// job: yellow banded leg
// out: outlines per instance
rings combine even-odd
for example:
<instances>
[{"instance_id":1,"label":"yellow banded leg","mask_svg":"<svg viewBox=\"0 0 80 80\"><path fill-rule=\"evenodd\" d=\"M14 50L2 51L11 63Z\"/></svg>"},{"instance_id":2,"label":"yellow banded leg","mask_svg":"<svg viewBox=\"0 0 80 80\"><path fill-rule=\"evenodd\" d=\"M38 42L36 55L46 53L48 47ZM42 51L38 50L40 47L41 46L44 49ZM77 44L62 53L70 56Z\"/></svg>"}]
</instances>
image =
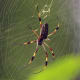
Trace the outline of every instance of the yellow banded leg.
<instances>
[{"instance_id":1,"label":"yellow banded leg","mask_svg":"<svg viewBox=\"0 0 80 80\"><path fill-rule=\"evenodd\" d=\"M40 13L38 13L38 17L40 24L40 29L42 27L41 16L40 18Z\"/></svg>"},{"instance_id":2,"label":"yellow banded leg","mask_svg":"<svg viewBox=\"0 0 80 80\"><path fill-rule=\"evenodd\" d=\"M56 32L59 28L59 24L58 24L55 30L48 35L48 37L55 34Z\"/></svg>"},{"instance_id":3,"label":"yellow banded leg","mask_svg":"<svg viewBox=\"0 0 80 80\"><path fill-rule=\"evenodd\" d=\"M38 17L40 23L40 27L41 29L42 25L40 14L38 7L37 5Z\"/></svg>"},{"instance_id":4,"label":"yellow banded leg","mask_svg":"<svg viewBox=\"0 0 80 80\"><path fill-rule=\"evenodd\" d=\"M38 46L36 49L36 50L33 55L29 62L29 64L31 64L35 57L38 50Z\"/></svg>"},{"instance_id":5,"label":"yellow banded leg","mask_svg":"<svg viewBox=\"0 0 80 80\"><path fill-rule=\"evenodd\" d=\"M55 55L52 48L46 43L44 41L44 43L49 49L53 57L55 57Z\"/></svg>"},{"instance_id":6,"label":"yellow banded leg","mask_svg":"<svg viewBox=\"0 0 80 80\"><path fill-rule=\"evenodd\" d=\"M45 67L47 67L48 63L48 53L46 51L46 56Z\"/></svg>"},{"instance_id":7,"label":"yellow banded leg","mask_svg":"<svg viewBox=\"0 0 80 80\"><path fill-rule=\"evenodd\" d=\"M48 35L48 37L55 34L56 33L56 29Z\"/></svg>"},{"instance_id":8,"label":"yellow banded leg","mask_svg":"<svg viewBox=\"0 0 80 80\"><path fill-rule=\"evenodd\" d=\"M36 42L36 40L34 40L32 41L24 42L24 46L25 45L31 44Z\"/></svg>"},{"instance_id":9,"label":"yellow banded leg","mask_svg":"<svg viewBox=\"0 0 80 80\"><path fill-rule=\"evenodd\" d=\"M46 68L48 64L48 54L44 45L45 44L42 45L46 55L45 66L44 68Z\"/></svg>"}]
</instances>

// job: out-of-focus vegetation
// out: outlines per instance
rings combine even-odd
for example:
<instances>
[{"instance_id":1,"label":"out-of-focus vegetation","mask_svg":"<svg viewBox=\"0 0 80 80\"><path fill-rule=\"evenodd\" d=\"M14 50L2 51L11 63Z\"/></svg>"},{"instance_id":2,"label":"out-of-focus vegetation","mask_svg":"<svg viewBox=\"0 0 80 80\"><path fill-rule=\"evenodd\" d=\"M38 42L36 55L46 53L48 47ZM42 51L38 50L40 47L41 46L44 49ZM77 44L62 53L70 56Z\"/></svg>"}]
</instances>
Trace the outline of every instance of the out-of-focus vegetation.
<instances>
[{"instance_id":1,"label":"out-of-focus vegetation","mask_svg":"<svg viewBox=\"0 0 80 80\"><path fill-rule=\"evenodd\" d=\"M59 59L56 60L56 62L55 60L53 64L49 65L49 67L45 70L42 72L37 74L33 74L30 78L29 80L75 80L79 80L80 78L78 79L77 76L79 73L80 75L80 56L65 56L67 57L63 57Z\"/></svg>"}]
</instances>

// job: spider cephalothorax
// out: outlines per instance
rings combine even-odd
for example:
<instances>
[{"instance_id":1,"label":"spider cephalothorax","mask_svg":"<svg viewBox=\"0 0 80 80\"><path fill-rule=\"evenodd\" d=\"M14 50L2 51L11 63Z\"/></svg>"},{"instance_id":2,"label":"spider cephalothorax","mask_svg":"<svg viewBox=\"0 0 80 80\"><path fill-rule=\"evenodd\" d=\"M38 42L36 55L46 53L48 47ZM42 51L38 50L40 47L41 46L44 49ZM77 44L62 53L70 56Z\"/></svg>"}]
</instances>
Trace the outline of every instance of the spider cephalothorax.
<instances>
[{"instance_id":1,"label":"spider cephalothorax","mask_svg":"<svg viewBox=\"0 0 80 80\"><path fill-rule=\"evenodd\" d=\"M29 63L33 63L32 62L34 59L39 48L38 47L38 46L42 46L45 52L46 57L45 66L47 66L48 62L48 54L46 49L45 46L48 47L53 57L55 56L53 50L45 41L45 40L48 41L50 36L56 33L56 32L59 28L59 24L57 25L54 31L49 34L48 33L48 26L49 28L48 23L42 24L40 15L39 10L37 5L38 17L40 24L40 34L39 36L36 30L32 30L32 32L36 35L37 39L38 40L28 41L30 42L25 42L24 45L33 43L37 43L36 49L32 57L33 58L31 58Z\"/></svg>"}]
</instances>

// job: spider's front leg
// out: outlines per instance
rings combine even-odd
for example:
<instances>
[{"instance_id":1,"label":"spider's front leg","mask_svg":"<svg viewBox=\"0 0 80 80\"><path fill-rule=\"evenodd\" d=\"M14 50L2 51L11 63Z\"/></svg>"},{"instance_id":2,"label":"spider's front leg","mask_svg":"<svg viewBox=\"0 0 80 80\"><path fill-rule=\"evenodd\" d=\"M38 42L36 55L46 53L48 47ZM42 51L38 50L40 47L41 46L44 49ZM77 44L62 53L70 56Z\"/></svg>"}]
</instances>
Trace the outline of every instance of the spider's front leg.
<instances>
[{"instance_id":1,"label":"spider's front leg","mask_svg":"<svg viewBox=\"0 0 80 80\"><path fill-rule=\"evenodd\" d=\"M42 26L42 24L40 14L38 7L37 5L38 17L40 24L40 30Z\"/></svg>"},{"instance_id":2,"label":"spider's front leg","mask_svg":"<svg viewBox=\"0 0 80 80\"><path fill-rule=\"evenodd\" d=\"M55 34L59 28L60 25L58 24L53 32L51 32L48 36L48 37Z\"/></svg>"},{"instance_id":3,"label":"spider's front leg","mask_svg":"<svg viewBox=\"0 0 80 80\"><path fill-rule=\"evenodd\" d=\"M35 51L31 59L30 58L29 64L31 64L35 57L38 50L38 46L37 46Z\"/></svg>"}]
</instances>

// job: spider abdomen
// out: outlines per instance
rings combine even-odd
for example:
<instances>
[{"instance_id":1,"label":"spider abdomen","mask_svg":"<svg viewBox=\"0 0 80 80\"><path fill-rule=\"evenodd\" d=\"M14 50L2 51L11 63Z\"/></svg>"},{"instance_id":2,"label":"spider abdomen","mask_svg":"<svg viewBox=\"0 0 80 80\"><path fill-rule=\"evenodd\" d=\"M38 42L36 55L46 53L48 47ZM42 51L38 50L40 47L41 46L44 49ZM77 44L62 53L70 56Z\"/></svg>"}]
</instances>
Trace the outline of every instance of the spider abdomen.
<instances>
[{"instance_id":1,"label":"spider abdomen","mask_svg":"<svg viewBox=\"0 0 80 80\"><path fill-rule=\"evenodd\" d=\"M43 39L46 39L48 35L48 24L46 23L42 25L41 34L39 35L43 36Z\"/></svg>"},{"instance_id":2,"label":"spider abdomen","mask_svg":"<svg viewBox=\"0 0 80 80\"><path fill-rule=\"evenodd\" d=\"M38 45L42 45L43 40L47 38L48 34L48 24L46 23L47 24L43 24L41 30L40 35L38 39Z\"/></svg>"}]
</instances>

